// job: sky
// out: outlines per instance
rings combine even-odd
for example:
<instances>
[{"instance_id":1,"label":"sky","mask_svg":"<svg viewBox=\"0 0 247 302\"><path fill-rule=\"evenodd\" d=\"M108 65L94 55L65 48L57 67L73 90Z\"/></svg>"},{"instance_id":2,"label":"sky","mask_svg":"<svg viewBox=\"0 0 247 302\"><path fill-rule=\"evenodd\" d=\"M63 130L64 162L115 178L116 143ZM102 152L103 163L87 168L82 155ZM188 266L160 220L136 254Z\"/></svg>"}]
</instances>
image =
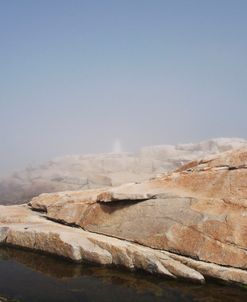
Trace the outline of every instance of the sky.
<instances>
[{"instance_id":1,"label":"sky","mask_svg":"<svg viewBox=\"0 0 247 302\"><path fill-rule=\"evenodd\" d=\"M40 1L26 0L0 0L0 176L30 165L67 154L76 154L110 152L115 150L134 151L143 146L151 145L195 142L214 137L238 137L247 138L247 1L243 0L75 0L44 0Z\"/></svg>"}]
</instances>

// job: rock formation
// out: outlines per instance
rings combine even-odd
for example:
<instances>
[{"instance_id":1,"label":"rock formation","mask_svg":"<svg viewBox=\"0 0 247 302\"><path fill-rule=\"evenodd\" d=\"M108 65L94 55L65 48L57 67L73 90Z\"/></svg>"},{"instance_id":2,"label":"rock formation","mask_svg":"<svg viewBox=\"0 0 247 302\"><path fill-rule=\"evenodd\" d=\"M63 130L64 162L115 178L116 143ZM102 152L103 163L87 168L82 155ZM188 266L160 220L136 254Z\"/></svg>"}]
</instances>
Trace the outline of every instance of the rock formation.
<instances>
[{"instance_id":1,"label":"rock formation","mask_svg":"<svg viewBox=\"0 0 247 302\"><path fill-rule=\"evenodd\" d=\"M32 199L28 205L10 206L0 206L0 243L17 246L51 253L77 261L88 261L106 265L120 265L131 270L139 269L172 278L183 278L190 279L196 282L204 282L205 277L211 277L227 281L247 284L247 148L241 148L187 163L173 172L163 174L150 180L139 183L131 183L108 189L102 188L83 191L69 191L57 193L42 194Z\"/></svg>"},{"instance_id":2,"label":"rock formation","mask_svg":"<svg viewBox=\"0 0 247 302\"><path fill-rule=\"evenodd\" d=\"M218 153L240 147L247 146L247 141L242 139L214 139L195 144L164 145L147 147L142 149L136 153L117 153L90 155L64 156L47 162L40 166L34 167L29 167L23 171L14 173L11 177L3 178L0 182L0 204L12 204L25 202L31 198L42 193L72 190L80 190L116 186L124 183L136 181L144 181L158 174L173 170L186 163L209 155Z\"/></svg>"}]
</instances>

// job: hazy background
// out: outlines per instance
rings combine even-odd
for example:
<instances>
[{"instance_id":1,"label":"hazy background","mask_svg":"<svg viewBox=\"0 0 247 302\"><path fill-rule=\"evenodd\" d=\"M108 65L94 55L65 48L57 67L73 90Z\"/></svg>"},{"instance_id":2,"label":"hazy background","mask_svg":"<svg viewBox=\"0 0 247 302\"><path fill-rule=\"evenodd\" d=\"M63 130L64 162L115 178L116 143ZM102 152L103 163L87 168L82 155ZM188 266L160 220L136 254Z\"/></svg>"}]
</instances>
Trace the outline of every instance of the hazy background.
<instances>
[{"instance_id":1,"label":"hazy background","mask_svg":"<svg viewBox=\"0 0 247 302\"><path fill-rule=\"evenodd\" d=\"M246 138L247 122L247 0L214 0L210 1L186 0L120 0L77 1L73 0L46 0L38 1L0 0L0 175L19 169L30 163L39 162L62 154L109 152L115 148L119 149L118 139L124 151L133 151L144 145L187 142L222 136L229 137L235 136Z\"/></svg>"}]
</instances>

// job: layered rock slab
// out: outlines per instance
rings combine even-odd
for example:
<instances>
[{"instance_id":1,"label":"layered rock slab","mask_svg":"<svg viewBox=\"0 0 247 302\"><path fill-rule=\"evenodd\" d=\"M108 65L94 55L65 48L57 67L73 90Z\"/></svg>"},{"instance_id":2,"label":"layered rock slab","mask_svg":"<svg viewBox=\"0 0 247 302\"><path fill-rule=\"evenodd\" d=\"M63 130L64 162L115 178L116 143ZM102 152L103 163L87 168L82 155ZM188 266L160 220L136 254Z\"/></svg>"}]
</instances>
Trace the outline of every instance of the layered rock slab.
<instances>
[{"instance_id":1,"label":"layered rock slab","mask_svg":"<svg viewBox=\"0 0 247 302\"><path fill-rule=\"evenodd\" d=\"M46 220L42 215L32 212L25 206L0 207L2 216L9 216L9 221L0 219L0 244L11 245L46 252L68 258L74 261L87 261L97 263L104 265L119 265L127 268L131 270L136 269L141 269L151 273L154 273L173 278L179 277L193 280L199 282L203 282L204 278L200 273L165 254L166 253L125 241L101 235L95 234L67 226L62 225ZM20 213L18 220L14 218L19 209ZM14 219L10 222L12 215Z\"/></svg>"},{"instance_id":2,"label":"layered rock slab","mask_svg":"<svg viewBox=\"0 0 247 302\"><path fill-rule=\"evenodd\" d=\"M196 261L191 259L163 251L150 248L126 241L102 235L92 233L76 228L62 225L48 220L40 213L33 212L26 206L12 206L6 207L0 206L1 217L0 218L0 244L5 245L11 245L49 253L65 257L77 262L83 261L87 261L104 265L116 265L124 267L130 270L139 269L162 276L172 278L183 278L202 283L205 281L204 277L212 277L232 282L247 284L247 271L231 268L223 267L200 261ZM8 219L3 219L3 217L8 217ZM19 212L19 216L15 215Z\"/></svg>"},{"instance_id":3,"label":"layered rock slab","mask_svg":"<svg viewBox=\"0 0 247 302\"><path fill-rule=\"evenodd\" d=\"M104 264L122 265L131 269L138 268L172 277L176 276L189 278L202 281L202 275L246 284L247 262L247 223L246 219L247 213L247 149L243 148L214 157L192 162L173 172L142 183L132 183L109 189L101 189L85 191L43 194L28 203L33 210L43 211L45 214L33 213L26 206L18 207L0 207L0 214L1 229L0 234L1 241L6 244L12 244L48 252L69 258L75 261L86 260ZM45 216L60 223L81 227L84 231L45 220Z\"/></svg>"},{"instance_id":4,"label":"layered rock slab","mask_svg":"<svg viewBox=\"0 0 247 302\"><path fill-rule=\"evenodd\" d=\"M146 246L175 253L211 263L243 269L247 269L247 208L246 204L247 192L247 148L224 153L219 156L190 163L179 170L149 181L138 184L134 183L107 190L101 190L97 192L77 192L77 198L73 198L75 192L43 195L32 200L30 204L33 209L41 209L47 212L48 217L55 220L79 226L86 230L139 243ZM69 203L63 200L66 194L71 197Z\"/></svg>"}]
</instances>

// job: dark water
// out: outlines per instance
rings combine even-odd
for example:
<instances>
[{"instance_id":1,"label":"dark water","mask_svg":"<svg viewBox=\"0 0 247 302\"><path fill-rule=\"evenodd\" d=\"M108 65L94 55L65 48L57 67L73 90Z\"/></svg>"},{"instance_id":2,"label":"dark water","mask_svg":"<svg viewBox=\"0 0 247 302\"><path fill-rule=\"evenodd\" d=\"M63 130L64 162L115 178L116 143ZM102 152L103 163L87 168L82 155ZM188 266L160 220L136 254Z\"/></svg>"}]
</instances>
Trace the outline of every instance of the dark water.
<instances>
[{"instance_id":1,"label":"dark water","mask_svg":"<svg viewBox=\"0 0 247 302\"><path fill-rule=\"evenodd\" d=\"M181 301L188 302L198 301L205 302L215 302L219 301L232 302L247 301L247 289L239 287L229 286L217 284L210 282L206 285L199 285L163 279L141 273L131 273L114 269L109 269L88 265L83 265L75 264L53 257L10 248L0 248L0 295L25 302L96 302L100 301L105 302L115 301L120 302L125 301L132 302L154 302L158 301L167 302Z\"/></svg>"}]
</instances>

